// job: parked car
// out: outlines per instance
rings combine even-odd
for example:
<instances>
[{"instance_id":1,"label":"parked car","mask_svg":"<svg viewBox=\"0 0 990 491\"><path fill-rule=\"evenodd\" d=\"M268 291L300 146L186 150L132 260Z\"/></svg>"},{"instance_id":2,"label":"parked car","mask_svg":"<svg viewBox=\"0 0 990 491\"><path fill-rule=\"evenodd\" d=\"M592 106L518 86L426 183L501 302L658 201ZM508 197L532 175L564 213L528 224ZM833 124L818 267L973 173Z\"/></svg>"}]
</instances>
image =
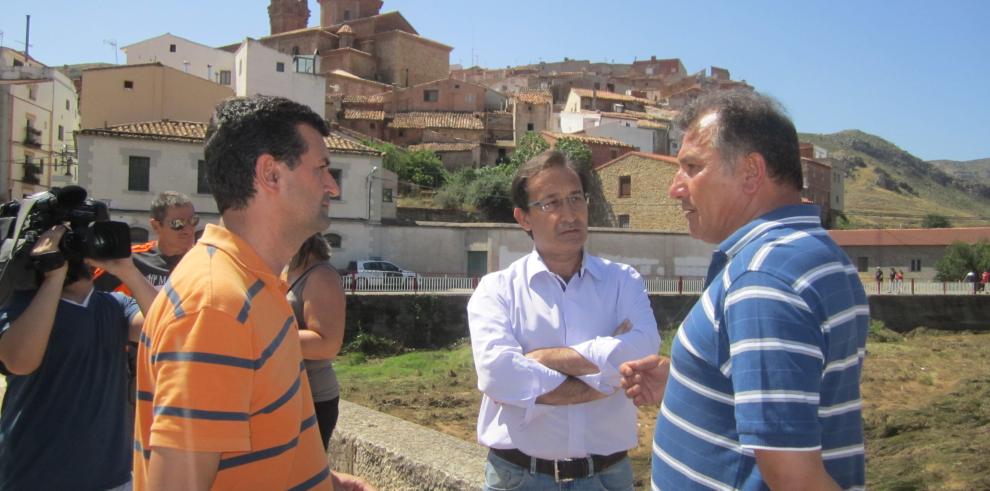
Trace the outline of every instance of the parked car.
<instances>
[{"instance_id":1,"label":"parked car","mask_svg":"<svg viewBox=\"0 0 990 491\"><path fill-rule=\"evenodd\" d=\"M357 280L357 287L374 286L380 286L386 283L389 278L415 278L417 274L411 271L405 270L394 264L388 261L378 260L359 260L357 261L351 261L343 272L346 275L353 275Z\"/></svg>"}]
</instances>

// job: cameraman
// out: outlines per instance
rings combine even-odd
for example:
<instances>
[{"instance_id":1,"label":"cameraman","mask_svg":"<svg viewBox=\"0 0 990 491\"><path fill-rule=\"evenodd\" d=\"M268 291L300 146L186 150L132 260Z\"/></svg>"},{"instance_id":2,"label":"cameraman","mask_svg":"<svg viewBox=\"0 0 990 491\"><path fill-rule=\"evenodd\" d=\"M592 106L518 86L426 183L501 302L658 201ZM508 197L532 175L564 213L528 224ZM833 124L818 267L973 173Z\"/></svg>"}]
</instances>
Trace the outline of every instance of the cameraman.
<instances>
[{"instance_id":1,"label":"cameraman","mask_svg":"<svg viewBox=\"0 0 990 491\"><path fill-rule=\"evenodd\" d=\"M31 253L39 276L39 289L29 292L16 292L0 310L0 372L8 376L8 387L0 416L0 491L28 489L127 489L130 485L132 442L128 441L124 413L127 383L125 346L128 339L138 340L145 312L157 292L138 270L131 259L66 261L58 245L67 227L58 224L41 235ZM102 293L94 290L89 266L99 266L121 279L133 291L133 298L117 293Z\"/></svg>"}]
</instances>

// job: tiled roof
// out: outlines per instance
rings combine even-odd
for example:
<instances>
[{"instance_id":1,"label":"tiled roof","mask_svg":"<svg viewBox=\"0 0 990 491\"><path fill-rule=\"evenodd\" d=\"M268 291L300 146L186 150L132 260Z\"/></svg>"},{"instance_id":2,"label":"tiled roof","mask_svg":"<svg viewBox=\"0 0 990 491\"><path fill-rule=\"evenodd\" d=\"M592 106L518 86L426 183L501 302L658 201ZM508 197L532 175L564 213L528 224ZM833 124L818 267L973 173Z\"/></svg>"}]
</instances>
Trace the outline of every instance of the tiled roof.
<instances>
[{"instance_id":1,"label":"tiled roof","mask_svg":"<svg viewBox=\"0 0 990 491\"><path fill-rule=\"evenodd\" d=\"M385 116L385 111L379 110L344 109L344 119L349 120L366 120L383 121Z\"/></svg>"},{"instance_id":2,"label":"tiled roof","mask_svg":"<svg viewBox=\"0 0 990 491\"><path fill-rule=\"evenodd\" d=\"M990 227L974 228L918 229L870 229L848 230L829 230L830 235L839 246L947 246L958 241L969 243L974 243L984 240L990 240Z\"/></svg>"},{"instance_id":3,"label":"tiled roof","mask_svg":"<svg viewBox=\"0 0 990 491\"><path fill-rule=\"evenodd\" d=\"M456 129L483 130L483 124L480 118L472 113L436 112L407 112L394 114L393 120L388 125L393 128L441 128Z\"/></svg>"},{"instance_id":4,"label":"tiled roof","mask_svg":"<svg viewBox=\"0 0 990 491\"><path fill-rule=\"evenodd\" d=\"M606 100L622 102L632 102L640 104L651 105L654 103L650 100L606 91L598 90L594 91L589 89L576 89L570 89L580 97L585 98L589 98L594 97L601 100Z\"/></svg>"},{"instance_id":5,"label":"tiled roof","mask_svg":"<svg viewBox=\"0 0 990 491\"><path fill-rule=\"evenodd\" d=\"M436 152L460 152L471 151L480 145L477 143L422 143L424 144L410 145L406 148L411 151L424 150L428 150Z\"/></svg>"},{"instance_id":6,"label":"tiled roof","mask_svg":"<svg viewBox=\"0 0 990 491\"><path fill-rule=\"evenodd\" d=\"M552 103L552 95L546 91L524 91L516 94L512 97L517 101L530 104L548 104Z\"/></svg>"},{"instance_id":7,"label":"tiled roof","mask_svg":"<svg viewBox=\"0 0 990 491\"><path fill-rule=\"evenodd\" d=\"M344 95L342 101L346 104L384 104L384 94L378 94L376 95Z\"/></svg>"},{"instance_id":8,"label":"tiled roof","mask_svg":"<svg viewBox=\"0 0 990 491\"><path fill-rule=\"evenodd\" d=\"M617 147L636 148L634 145L628 144L615 139L604 137L589 136L584 134L578 134L574 133L568 134L543 131L542 134L555 139L573 139L586 144L601 145Z\"/></svg>"},{"instance_id":9,"label":"tiled roof","mask_svg":"<svg viewBox=\"0 0 990 491\"><path fill-rule=\"evenodd\" d=\"M95 128L82 130L82 134L153 140L197 143L202 142L205 138L207 123L182 121L161 120L157 121L131 123L111 126L106 128Z\"/></svg>"},{"instance_id":10,"label":"tiled roof","mask_svg":"<svg viewBox=\"0 0 990 491\"><path fill-rule=\"evenodd\" d=\"M604 111L599 114L603 117L618 119L633 120L639 119L635 116L626 112L604 112Z\"/></svg>"},{"instance_id":11,"label":"tiled roof","mask_svg":"<svg viewBox=\"0 0 990 491\"><path fill-rule=\"evenodd\" d=\"M328 137L324 137L324 141L331 153L347 153L367 155L381 155L381 152L358 142L339 131L333 130Z\"/></svg>"},{"instance_id":12,"label":"tiled roof","mask_svg":"<svg viewBox=\"0 0 990 491\"><path fill-rule=\"evenodd\" d=\"M603 168L621 163L632 158L644 158L654 160L666 164L678 166L678 162L674 157L644 152L635 151L626 153L614 159L597 166L594 170L597 172Z\"/></svg>"}]
</instances>

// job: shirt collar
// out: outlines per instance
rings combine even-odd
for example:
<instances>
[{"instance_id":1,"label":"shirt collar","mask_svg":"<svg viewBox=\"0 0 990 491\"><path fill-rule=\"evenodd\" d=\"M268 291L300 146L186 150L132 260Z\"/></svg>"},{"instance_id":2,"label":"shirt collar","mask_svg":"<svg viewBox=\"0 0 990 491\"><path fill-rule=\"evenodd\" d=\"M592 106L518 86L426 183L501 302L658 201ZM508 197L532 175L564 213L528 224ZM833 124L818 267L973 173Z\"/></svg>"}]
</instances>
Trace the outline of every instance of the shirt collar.
<instances>
[{"instance_id":1,"label":"shirt collar","mask_svg":"<svg viewBox=\"0 0 990 491\"><path fill-rule=\"evenodd\" d=\"M239 264L246 269L251 271L266 283L279 285L284 283L279 277L279 272L273 272L261 258L255 249L238 235L226 228L208 223L201 238L197 243L195 247L214 247L224 252L230 256L231 260Z\"/></svg>"},{"instance_id":2,"label":"shirt collar","mask_svg":"<svg viewBox=\"0 0 990 491\"><path fill-rule=\"evenodd\" d=\"M716 251L726 254L729 258L733 257L749 243L773 229L798 224L821 226L820 210L817 205L800 204L780 207L753 220L734 232L717 247Z\"/></svg>"},{"instance_id":3,"label":"shirt collar","mask_svg":"<svg viewBox=\"0 0 990 491\"><path fill-rule=\"evenodd\" d=\"M586 272L596 279L601 279L602 275L600 260L586 253L586 251L582 251L582 261L577 273L578 277L583 277ZM549 271L545 263L535 247L527 259L526 275L528 285L535 275L541 272L545 272L549 274L556 274Z\"/></svg>"},{"instance_id":4,"label":"shirt collar","mask_svg":"<svg viewBox=\"0 0 990 491\"><path fill-rule=\"evenodd\" d=\"M61 300L80 307L87 308L93 293L95 289L91 288L90 289L85 298L80 302L76 302L70 299L61 296Z\"/></svg>"}]
</instances>

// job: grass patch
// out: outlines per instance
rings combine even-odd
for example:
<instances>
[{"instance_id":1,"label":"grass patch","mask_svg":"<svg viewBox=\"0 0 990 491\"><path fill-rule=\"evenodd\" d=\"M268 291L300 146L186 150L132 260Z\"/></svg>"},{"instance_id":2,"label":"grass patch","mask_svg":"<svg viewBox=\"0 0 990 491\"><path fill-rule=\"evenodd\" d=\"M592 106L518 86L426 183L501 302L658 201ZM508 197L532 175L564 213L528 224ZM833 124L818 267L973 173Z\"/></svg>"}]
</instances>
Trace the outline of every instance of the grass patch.
<instances>
[{"instance_id":1,"label":"grass patch","mask_svg":"<svg viewBox=\"0 0 990 491\"><path fill-rule=\"evenodd\" d=\"M881 322L872 324L862 384L867 453L868 488L883 490L959 490L990 489L990 410L990 367L985 362L990 356L990 334L956 333L919 329L904 335L888 330ZM470 348L466 341L444 350L410 352L389 358L370 358L354 353L341 356L335 364L341 384L343 398L473 442L480 398ZM649 487L650 449L657 407L639 410L639 446L630 452L638 489ZM667 356L675 332L664 330L662 352Z\"/></svg>"}]
</instances>

